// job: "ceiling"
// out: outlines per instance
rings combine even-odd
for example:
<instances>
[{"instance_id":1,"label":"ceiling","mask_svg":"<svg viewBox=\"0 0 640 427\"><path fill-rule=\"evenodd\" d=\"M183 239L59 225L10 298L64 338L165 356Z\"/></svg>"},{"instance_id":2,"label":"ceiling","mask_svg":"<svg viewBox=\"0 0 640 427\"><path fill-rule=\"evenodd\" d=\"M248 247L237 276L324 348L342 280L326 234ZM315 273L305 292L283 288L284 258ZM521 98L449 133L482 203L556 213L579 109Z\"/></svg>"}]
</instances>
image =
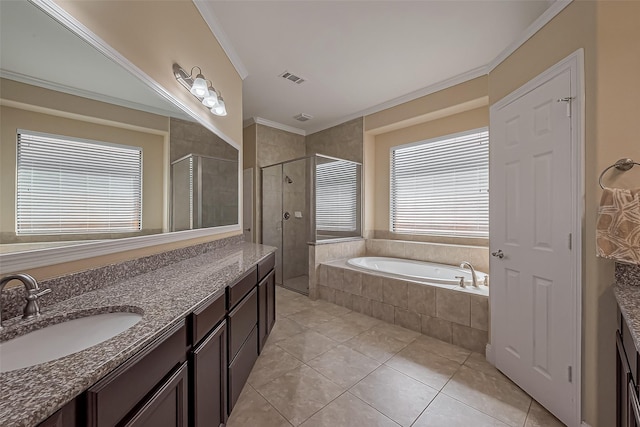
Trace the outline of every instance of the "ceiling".
<instances>
[{"instance_id":1,"label":"ceiling","mask_svg":"<svg viewBox=\"0 0 640 427\"><path fill-rule=\"evenodd\" d=\"M417 97L423 89L461 75L484 74L485 67L522 35L525 31L553 2L545 0L453 1L226 1L196 0L196 5L241 73L247 72L243 87L243 115L245 120L259 117L311 133L393 104L393 99ZM286 70L307 80L299 86L278 76ZM303 123L292 118L299 113L311 114L313 119Z\"/></svg>"}]
</instances>

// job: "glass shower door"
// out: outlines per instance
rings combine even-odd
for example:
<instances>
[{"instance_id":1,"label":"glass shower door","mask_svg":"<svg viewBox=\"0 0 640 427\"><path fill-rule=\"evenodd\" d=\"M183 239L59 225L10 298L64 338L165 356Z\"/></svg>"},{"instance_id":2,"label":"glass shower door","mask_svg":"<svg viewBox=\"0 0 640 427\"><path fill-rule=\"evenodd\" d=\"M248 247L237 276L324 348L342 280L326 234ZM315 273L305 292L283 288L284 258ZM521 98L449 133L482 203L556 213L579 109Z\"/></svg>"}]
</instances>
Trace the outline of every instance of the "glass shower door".
<instances>
[{"instance_id":1,"label":"glass shower door","mask_svg":"<svg viewBox=\"0 0 640 427\"><path fill-rule=\"evenodd\" d=\"M276 278L276 283L282 285L282 269L283 242L282 223L283 219L282 202L282 185L283 181L282 164L279 164L262 168L262 190L261 195L262 199L261 203L262 209L261 215L262 239L263 244L276 247L276 264L275 268Z\"/></svg>"},{"instance_id":2,"label":"glass shower door","mask_svg":"<svg viewBox=\"0 0 640 427\"><path fill-rule=\"evenodd\" d=\"M283 254L282 261L282 286L308 295L309 286L308 267L309 251L308 246L310 225L309 204L310 200L308 192L309 186L309 165L310 159L306 158L285 163L282 166L282 248Z\"/></svg>"}]
</instances>

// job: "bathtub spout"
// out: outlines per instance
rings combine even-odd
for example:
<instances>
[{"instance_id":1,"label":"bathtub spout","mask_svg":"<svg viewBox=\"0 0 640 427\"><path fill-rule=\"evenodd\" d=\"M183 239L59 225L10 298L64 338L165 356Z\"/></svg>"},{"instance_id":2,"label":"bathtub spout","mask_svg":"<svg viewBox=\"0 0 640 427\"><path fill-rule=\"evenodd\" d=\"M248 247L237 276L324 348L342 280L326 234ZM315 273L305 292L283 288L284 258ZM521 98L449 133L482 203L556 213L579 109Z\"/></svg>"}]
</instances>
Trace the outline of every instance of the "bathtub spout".
<instances>
[{"instance_id":1,"label":"bathtub spout","mask_svg":"<svg viewBox=\"0 0 640 427\"><path fill-rule=\"evenodd\" d=\"M478 287L478 285L477 276L474 268L470 262L465 261L460 264L460 268L464 268L467 267L470 269L472 278L472 286L476 288Z\"/></svg>"}]
</instances>

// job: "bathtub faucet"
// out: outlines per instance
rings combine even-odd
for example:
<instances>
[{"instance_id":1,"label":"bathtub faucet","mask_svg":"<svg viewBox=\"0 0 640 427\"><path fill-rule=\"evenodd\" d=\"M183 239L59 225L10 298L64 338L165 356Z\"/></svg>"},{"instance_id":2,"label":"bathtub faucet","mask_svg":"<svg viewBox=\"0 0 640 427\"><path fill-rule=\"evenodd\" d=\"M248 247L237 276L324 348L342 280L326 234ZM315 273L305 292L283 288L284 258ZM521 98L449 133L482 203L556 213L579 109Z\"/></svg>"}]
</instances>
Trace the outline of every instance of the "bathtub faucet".
<instances>
[{"instance_id":1,"label":"bathtub faucet","mask_svg":"<svg viewBox=\"0 0 640 427\"><path fill-rule=\"evenodd\" d=\"M465 269L463 268L468 267L470 269L472 277L472 285L477 288L478 286L477 276L474 268L470 262L465 261L460 264L460 268Z\"/></svg>"}]
</instances>

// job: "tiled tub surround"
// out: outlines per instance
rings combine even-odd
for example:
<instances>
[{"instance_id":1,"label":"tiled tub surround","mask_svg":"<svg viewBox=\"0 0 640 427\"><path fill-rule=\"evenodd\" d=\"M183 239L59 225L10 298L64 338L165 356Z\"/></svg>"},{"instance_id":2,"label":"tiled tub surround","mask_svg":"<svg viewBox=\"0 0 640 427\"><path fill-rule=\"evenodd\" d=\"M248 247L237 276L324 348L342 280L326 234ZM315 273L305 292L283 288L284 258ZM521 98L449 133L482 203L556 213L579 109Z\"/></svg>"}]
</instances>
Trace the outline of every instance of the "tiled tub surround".
<instances>
[{"instance_id":1,"label":"tiled tub surround","mask_svg":"<svg viewBox=\"0 0 640 427\"><path fill-rule=\"evenodd\" d=\"M350 267L344 259L322 263L319 268L317 290L318 298L389 323L398 325L470 350L484 353L488 338L488 299L486 295L474 294L472 288L462 289L454 285L439 285L399 279L384 275L370 274Z\"/></svg>"},{"instance_id":2,"label":"tiled tub surround","mask_svg":"<svg viewBox=\"0 0 640 427\"><path fill-rule=\"evenodd\" d=\"M71 298L45 308L40 318L30 321L14 318L5 322L5 328L0 335L0 340L31 329L35 325L42 326L60 321L81 311L86 315L107 311L121 311L125 309L143 313L143 318L133 327L111 339L90 348L63 358L31 367L0 374L0 423L3 427L35 425L53 413L173 326L182 321L187 314L205 305L220 295L228 285L276 248L266 246L238 242L226 244L218 248L136 276L130 274L111 280L110 285Z\"/></svg>"},{"instance_id":3,"label":"tiled tub surround","mask_svg":"<svg viewBox=\"0 0 640 427\"><path fill-rule=\"evenodd\" d=\"M370 256L380 256L400 258L444 264L459 264L464 261L469 261L477 270L489 273L489 249L485 246L478 246L460 245L411 241L380 239L366 239L366 254Z\"/></svg>"}]
</instances>

